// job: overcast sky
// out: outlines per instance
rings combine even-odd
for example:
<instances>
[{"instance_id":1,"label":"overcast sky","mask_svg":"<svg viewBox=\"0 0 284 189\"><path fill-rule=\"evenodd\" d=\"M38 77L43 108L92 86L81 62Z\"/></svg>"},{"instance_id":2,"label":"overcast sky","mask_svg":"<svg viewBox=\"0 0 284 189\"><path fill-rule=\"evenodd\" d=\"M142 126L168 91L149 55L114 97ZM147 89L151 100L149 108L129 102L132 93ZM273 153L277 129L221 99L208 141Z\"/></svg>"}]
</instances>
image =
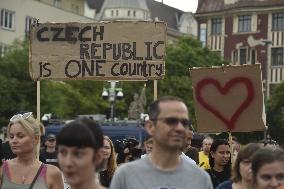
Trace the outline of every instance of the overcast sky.
<instances>
[{"instance_id":1,"label":"overcast sky","mask_svg":"<svg viewBox=\"0 0 284 189\"><path fill-rule=\"evenodd\" d=\"M163 2L163 3L181 10L187 12L191 12L195 13L196 9L197 9L198 1L199 0L163 0ZM161 2L162 0L155 0Z\"/></svg>"}]
</instances>

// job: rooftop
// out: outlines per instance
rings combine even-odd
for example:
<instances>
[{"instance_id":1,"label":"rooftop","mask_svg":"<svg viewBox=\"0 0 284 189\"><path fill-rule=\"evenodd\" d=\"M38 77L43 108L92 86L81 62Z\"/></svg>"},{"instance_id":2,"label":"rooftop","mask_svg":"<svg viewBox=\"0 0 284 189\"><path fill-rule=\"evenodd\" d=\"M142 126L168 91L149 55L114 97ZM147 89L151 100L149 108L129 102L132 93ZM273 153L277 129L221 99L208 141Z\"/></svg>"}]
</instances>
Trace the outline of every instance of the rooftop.
<instances>
[{"instance_id":1,"label":"rooftop","mask_svg":"<svg viewBox=\"0 0 284 189\"><path fill-rule=\"evenodd\" d=\"M256 8L267 7L284 6L284 1L282 0L199 0L197 9L196 14L205 13L210 13L224 11L233 9L248 8ZM225 1L230 2L232 3L229 3L225 4Z\"/></svg>"}]
</instances>

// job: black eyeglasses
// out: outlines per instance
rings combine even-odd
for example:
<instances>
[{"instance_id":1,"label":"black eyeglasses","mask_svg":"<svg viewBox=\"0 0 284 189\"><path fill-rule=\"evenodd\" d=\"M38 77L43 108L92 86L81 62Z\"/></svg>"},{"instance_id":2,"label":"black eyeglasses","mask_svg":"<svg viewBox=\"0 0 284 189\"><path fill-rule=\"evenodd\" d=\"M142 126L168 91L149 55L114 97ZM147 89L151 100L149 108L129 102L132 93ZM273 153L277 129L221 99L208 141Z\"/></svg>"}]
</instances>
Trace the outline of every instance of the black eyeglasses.
<instances>
[{"instance_id":1,"label":"black eyeglasses","mask_svg":"<svg viewBox=\"0 0 284 189\"><path fill-rule=\"evenodd\" d=\"M150 119L153 121L161 120L162 121L168 125L174 126L178 125L179 122L181 122L181 123L184 127L192 129L191 128L191 124L190 120L181 118L180 120L180 118L172 117L164 117L166 118L162 118Z\"/></svg>"}]
</instances>

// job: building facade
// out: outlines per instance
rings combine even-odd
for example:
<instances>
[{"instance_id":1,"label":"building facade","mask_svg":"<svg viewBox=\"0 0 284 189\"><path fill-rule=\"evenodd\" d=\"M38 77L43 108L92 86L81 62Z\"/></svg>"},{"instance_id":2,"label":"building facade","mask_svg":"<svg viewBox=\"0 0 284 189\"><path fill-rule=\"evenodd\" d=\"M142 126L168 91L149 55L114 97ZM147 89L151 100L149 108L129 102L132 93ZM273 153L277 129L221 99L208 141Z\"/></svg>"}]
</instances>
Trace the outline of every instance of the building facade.
<instances>
[{"instance_id":1,"label":"building facade","mask_svg":"<svg viewBox=\"0 0 284 189\"><path fill-rule=\"evenodd\" d=\"M262 70L262 77L265 85L266 95L269 96L272 88L277 84L284 81L284 1L282 0L199 0L198 7L195 16L198 23L198 36L203 45L209 48L219 54L234 65L251 64L260 63Z\"/></svg>"},{"instance_id":2,"label":"building facade","mask_svg":"<svg viewBox=\"0 0 284 189\"><path fill-rule=\"evenodd\" d=\"M93 0L89 0L93 6L97 13L96 19L99 21L122 20L152 20L156 21L158 20L166 22L168 27L167 32L168 41L171 42L175 41L179 37L183 35L189 35L197 37L197 23L192 13L184 12L178 9L169 6L160 2L153 0L97 0L94 4Z\"/></svg>"},{"instance_id":3,"label":"building facade","mask_svg":"<svg viewBox=\"0 0 284 189\"><path fill-rule=\"evenodd\" d=\"M29 33L30 28L30 24L37 19L41 22L93 22L95 15L95 10L89 8L88 2L85 0L1 0L0 7L1 14L0 15L1 22L0 31L0 55L2 55L8 50L9 46L16 40L23 40L27 38Z\"/></svg>"}]
</instances>

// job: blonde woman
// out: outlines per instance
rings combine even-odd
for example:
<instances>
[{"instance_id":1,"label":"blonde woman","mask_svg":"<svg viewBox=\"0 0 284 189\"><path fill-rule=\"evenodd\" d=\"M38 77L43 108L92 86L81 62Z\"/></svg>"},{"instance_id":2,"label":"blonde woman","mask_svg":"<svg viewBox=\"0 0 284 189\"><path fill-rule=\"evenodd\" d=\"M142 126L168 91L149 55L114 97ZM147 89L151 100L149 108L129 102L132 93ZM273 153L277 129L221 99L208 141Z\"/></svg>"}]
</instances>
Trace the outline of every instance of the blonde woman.
<instances>
[{"instance_id":1,"label":"blonde woman","mask_svg":"<svg viewBox=\"0 0 284 189\"><path fill-rule=\"evenodd\" d=\"M109 137L105 136L104 137L104 147L103 145L104 153L104 159L106 159L106 165L103 171L100 172L100 182L102 186L109 187L111 180L117 168L116 156L113 143L112 142Z\"/></svg>"},{"instance_id":2,"label":"blonde woman","mask_svg":"<svg viewBox=\"0 0 284 189\"><path fill-rule=\"evenodd\" d=\"M63 183L61 174L58 168L52 165L44 164L38 160L38 150L40 142L40 137L44 132L44 126L33 117L32 112L26 112L17 114L12 117L8 126L7 131L9 142L12 151L17 157L13 159L4 161L2 168L2 189L63 189Z\"/></svg>"}]
</instances>

